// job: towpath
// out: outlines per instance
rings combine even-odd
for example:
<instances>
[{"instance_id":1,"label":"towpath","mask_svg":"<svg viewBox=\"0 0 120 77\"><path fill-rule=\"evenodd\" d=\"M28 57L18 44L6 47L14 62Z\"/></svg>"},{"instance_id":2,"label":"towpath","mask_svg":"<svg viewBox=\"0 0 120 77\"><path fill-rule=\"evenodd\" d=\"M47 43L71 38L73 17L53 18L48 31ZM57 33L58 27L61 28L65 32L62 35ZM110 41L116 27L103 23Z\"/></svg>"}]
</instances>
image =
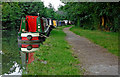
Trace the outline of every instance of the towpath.
<instances>
[{"instance_id":1,"label":"towpath","mask_svg":"<svg viewBox=\"0 0 120 77\"><path fill-rule=\"evenodd\" d=\"M103 48L100 46L93 43L86 38L80 36L73 33L74 32L72 32L68 30L72 27L66 27L68 28L64 28L63 31L67 34L66 39L70 45L71 45L75 55L77 56L81 64L80 63L81 68L84 68L86 70L84 74L85 75L118 75L118 57L108 52L107 49Z\"/></svg>"}]
</instances>

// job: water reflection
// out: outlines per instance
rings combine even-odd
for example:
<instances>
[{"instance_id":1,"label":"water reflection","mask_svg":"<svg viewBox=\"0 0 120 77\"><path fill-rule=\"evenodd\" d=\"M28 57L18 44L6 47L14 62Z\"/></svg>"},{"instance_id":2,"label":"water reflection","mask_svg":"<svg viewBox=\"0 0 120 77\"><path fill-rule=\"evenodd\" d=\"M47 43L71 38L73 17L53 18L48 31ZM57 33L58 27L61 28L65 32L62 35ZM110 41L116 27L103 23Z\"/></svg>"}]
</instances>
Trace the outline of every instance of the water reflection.
<instances>
[{"instance_id":1,"label":"water reflection","mask_svg":"<svg viewBox=\"0 0 120 77\"><path fill-rule=\"evenodd\" d=\"M29 53L34 52L38 50L40 46L40 42L36 43L27 43L23 42L25 43L18 42L18 46L20 51L22 52Z\"/></svg>"},{"instance_id":2,"label":"water reflection","mask_svg":"<svg viewBox=\"0 0 120 77\"><path fill-rule=\"evenodd\" d=\"M20 52L21 56L22 64L23 67L26 67L27 64L29 64L34 61L34 52L30 53L22 52Z\"/></svg>"},{"instance_id":3,"label":"water reflection","mask_svg":"<svg viewBox=\"0 0 120 77\"><path fill-rule=\"evenodd\" d=\"M23 70L25 69L26 72L27 68L27 65L34 61L34 56L35 52L39 49L40 45L42 42L34 43L35 42L31 43L17 42L16 38L15 40L16 37L11 37L9 42L8 40L7 42L3 40L3 46L2 51L3 49L2 56L2 62L3 60L2 65L2 72L3 76L6 75L22 75Z\"/></svg>"},{"instance_id":4,"label":"water reflection","mask_svg":"<svg viewBox=\"0 0 120 77\"><path fill-rule=\"evenodd\" d=\"M43 42L36 42L38 43L34 42L22 42L18 41L18 45L21 59L22 63L22 67L24 68L26 73L27 73L27 65L33 62L34 60L34 56L35 52L39 50L40 44Z\"/></svg>"}]
</instances>

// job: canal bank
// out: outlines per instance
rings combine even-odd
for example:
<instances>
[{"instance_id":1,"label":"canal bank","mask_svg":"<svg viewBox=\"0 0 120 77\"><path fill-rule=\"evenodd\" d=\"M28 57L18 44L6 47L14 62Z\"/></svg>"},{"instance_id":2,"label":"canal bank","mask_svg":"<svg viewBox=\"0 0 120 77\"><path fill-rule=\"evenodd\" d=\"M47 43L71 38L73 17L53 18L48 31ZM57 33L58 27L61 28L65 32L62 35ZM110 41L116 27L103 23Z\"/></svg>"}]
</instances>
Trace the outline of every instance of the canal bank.
<instances>
[{"instance_id":1,"label":"canal bank","mask_svg":"<svg viewBox=\"0 0 120 77\"><path fill-rule=\"evenodd\" d=\"M41 44L40 47L39 51L35 52L34 58L36 59L30 64L28 64L28 70L27 68L28 72L27 75L81 75L83 70L78 70L80 69L79 64L79 62L75 55L74 55L70 45L69 45L65 39L66 34L63 32L63 28L65 27L57 27L55 30L54 28L50 35L51 36L47 38L45 42L44 41L42 46Z\"/></svg>"}]
</instances>

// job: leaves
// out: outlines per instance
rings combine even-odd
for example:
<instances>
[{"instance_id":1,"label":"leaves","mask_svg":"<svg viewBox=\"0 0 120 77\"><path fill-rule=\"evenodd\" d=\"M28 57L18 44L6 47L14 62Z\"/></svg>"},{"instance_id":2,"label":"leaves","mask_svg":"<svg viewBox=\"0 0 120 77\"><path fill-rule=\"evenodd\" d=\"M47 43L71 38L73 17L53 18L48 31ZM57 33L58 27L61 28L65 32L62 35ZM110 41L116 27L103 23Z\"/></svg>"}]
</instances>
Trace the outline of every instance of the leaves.
<instances>
[{"instance_id":1,"label":"leaves","mask_svg":"<svg viewBox=\"0 0 120 77\"><path fill-rule=\"evenodd\" d=\"M8 30L15 29L15 31L18 27L19 29L21 18L26 16L27 15L37 15L38 11L40 14L40 16L44 16L44 11L45 13L44 9L45 10L44 4L41 2L32 2L34 3L30 2L14 2L6 3L8 2L3 2L2 5L2 16L3 14L2 19L2 23L4 28L5 26Z\"/></svg>"},{"instance_id":2,"label":"leaves","mask_svg":"<svg viewBox=\"0 0 120 77\"><path fill-rule=\"evenodd\" d=\"M114 2L109 3L111 2L101 3L95 2L97 3L93 2L95 3L83 2L85 3L79 2L69 2L68 4L67 2L65 6L61 6L59 9L59 11L63 11L67 13L67 16L66 17L70 20L74 21L76 23L74 24L78 26L83 25L93 25L89 27L89 30L92 26L92 28L97 27L98 27L99 24L100 26L100 17L104 15L106 18L106 24L108 24L112 23L112 24L115 24L113 25L110 25L114 28L116 27L114 26L115 25L117 25L117 26L119 25L115 22L120 22L118 21L113 21L114 20L118 20L115 18L117 18L119 14L120 16L120 8L119 3L112 3ZM107 18L112 21L110 21L111 22L107 21ZM118 29L116 28L116 32ZM86 27L88 26L83 26Z\"/></svg>"}]
</instances>

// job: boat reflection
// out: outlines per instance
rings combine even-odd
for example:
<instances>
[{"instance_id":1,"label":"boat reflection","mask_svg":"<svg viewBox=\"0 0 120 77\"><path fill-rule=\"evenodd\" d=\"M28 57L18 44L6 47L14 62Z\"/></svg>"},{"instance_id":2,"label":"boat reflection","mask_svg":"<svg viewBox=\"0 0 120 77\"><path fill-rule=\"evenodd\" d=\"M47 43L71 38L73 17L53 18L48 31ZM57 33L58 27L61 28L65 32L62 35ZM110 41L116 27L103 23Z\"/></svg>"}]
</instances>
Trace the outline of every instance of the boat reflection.
<instances>
[{"instance_id":1,"label":"boat reflection","mask_svg":"<svg viewBox=\"0 0 120 77\"><path fill-rule=\"evenodd\" d=\"M22 62L22 68L23 66L26 70L27 69L27 65L34 61L34 55L37 50L38 52L41 42L35 43L24 43L18 42L18 46L20 51L20 55Z\"/></svg>"}]
</instances>

